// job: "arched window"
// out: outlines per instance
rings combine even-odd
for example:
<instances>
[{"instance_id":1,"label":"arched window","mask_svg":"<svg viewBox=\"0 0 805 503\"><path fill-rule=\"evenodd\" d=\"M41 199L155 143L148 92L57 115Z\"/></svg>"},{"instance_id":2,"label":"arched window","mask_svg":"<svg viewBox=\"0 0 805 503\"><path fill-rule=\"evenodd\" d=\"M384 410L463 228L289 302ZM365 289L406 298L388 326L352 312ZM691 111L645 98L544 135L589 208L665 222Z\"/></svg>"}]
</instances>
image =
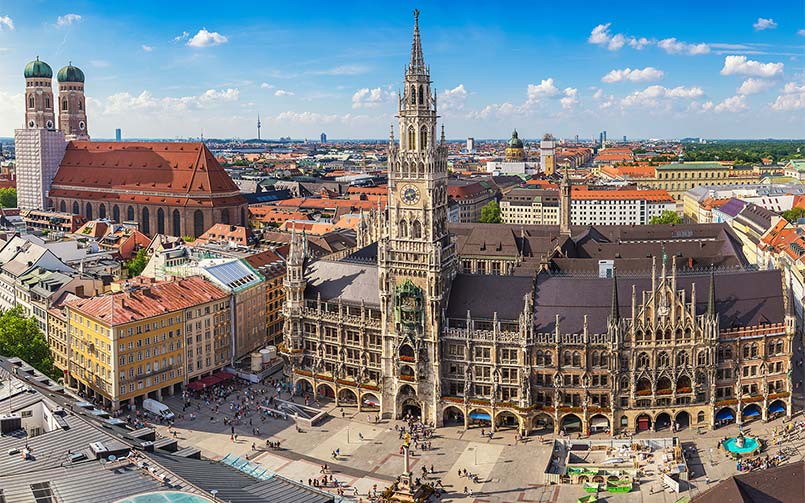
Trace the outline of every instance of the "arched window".
<instances>
[{"instance_id":1,"label":"arched window","mask_svg":"<svg viewBox=\"0 0 805 503\"><path fill-rule=\"evenodd\" d=\"M221 223L228 225L230 224L230 220L229 209L224 209L222 210L221 211Z\"/></svg>"},{"instance_id":2,"label":"arched window","mask_svg":"<svg viewBox=\"0 0 805 503\"><path fill-rule=\"evenodd\" d=\"M424 91L423 93L423 88L420 84L419 89L418 101L419 105L423 105L423 97Z\"/></svg>"},{"instance_id":3,"label":"arched window","mask_svg":"<svg viewBox=\"0 0 805 503\"><path fill-rule=\"evenodd\" d=\"M181 225L181 219L179 209L174 209L172 216L172 226L173 236L178 237L182 236Z\"/></svg>"},{"instance_id":4,"label":"arched window","mask_svg":"<svg viewBox=\"0 0 805 503\"><path fill-rule=\"evenodd\" d=\"M47 109L49 109L51 108L51 104L50 99L51 98L47 97L45 99L45 105Z\"/></svg>"},{"instance_id":5,"label":"arched window","mask_svg":"<svg viewBox=\"0 0 805 503\"><path fill-rule=\"evenodd\" d=\"M204 222L204 216L202 210L195 210L193 218L194 222L194 237L198 237L203 234L205 229Z\"/></svg>"},{"instance_id":6,"label":"arched window","mask_svg":"<svg viewBox=\"0 0 805 503\"><path fill-rule=\"evenodd\" d=\"M414 149L416 148L415 137L415 131L413 127L414 126L410 126L408 130L408 137L407 148L410 149Z\"/></svg>"},{"instance_id":7,"label":"arched window","mask_svg":"<svg viewBox=\"0 0 805 503\"><path fill-rule=\"evenodd\" d=\"M417 220L416 219L413 223L412 230L412 238L417 239L418 239L422 237L422 227L421 223Z\"/></svg>"},{"instance_id":8,"label":"arched window","mask_svg":"<svg viewBox=\"0 0 805 503\"><path fill-rule=\"evenodd\" d=\"M63 99L62 102L62 111L67 111L68 109L68 103L67 99Z\"/></svg>"},{"instance_id":9,"label":"arched window","mask_svg":"<svg viewBox=\"0 0 805 503\"><path fill-rule=\"evenodd\" d=\"M660 352L657 356L657 366L660 367L665 367L669 366L669 356L667 352Z\"/></svg>"},{"instance_id":10,"label":"arched window","mask_svg":"<svg viewBox=\"0 0 805 503\"><path fill-rule=\"evenodd\" d=\"M552 354L550 351L546 351L544 355L545 361L545 365L547 366L551 366L552 364Z\"/></svg>"},{"instance_id":11,"label":"arched window","mask_svg":"<svg viewBox=\"0 0 805 503\"><path fill-rule=\"evenodd\" d=\"M106 217L106 208L104 204L100 204L99 207L99 219L105 219Z\"/></svg>"},{"instance_id":12,"label":"arched window","mask_svg":"<svg viewBox=\"0 0 805 503\"><path fill-rule=\"evenodd\" d=\"M595 368L599 366L600 364L599 354L597 351L593 351L591 355L591 366Z\"/></svg>"},{"instance_id":13,"label":"arched window","mask_svg":"<svg viewBox=\"0 0 805 503\"><path fill-rule=\"evenodd\" d=\"M134 221L135 219L135 211L133 206L129 206L127 210L127 215L126 217L127 221Z\"/></svg>"},{"instance_id":14,"label":"arched window","mask_svg":"<svg viewBox=\"0 0 805 503\"><path fill-rule=\"evenodd\" d=\"M150 213L148 207L143 207L141 214L142 216L140 224L141 229L144 234L149 235L150 233Z\"/></svg>"},{"instance_id":15,"label":"arched window","mask_svg":"<svg viewBox=\"0 0 805 503\"><path fill-rule=\"evenodd\" d=\"M567 351L563 353L563 365L568 367L572 365L572 356L571 352Z\"/></svg>"},{"instance_id":16,"label":"arched window","mask_svg":"<svg viewBox=\"0 0 805 503\"><path fill-rule=\"evenodd\" d=\"M112 219L117 223L121 222L120 221L120 210L118 206L119 205L114 205L112 209Z\"/></svg>"},{"instance_id":17,"label":"arched window","mask_svg":"<svg viewBox=\"0 0 805 503\"><path fill-rule=\"evenodd\" d=\"M33 95L29 95L28 102L28 104L29 108L33 109L35 106L35 100Z\"/></svg>"},{"instance_id":18,"label":"arched window","mask_svg":"<svg viewBox=\"0 0 805 503\"><path fill-rule=\"evenodd\" d=\"M544 356L543 351L539 350L536 353L536 365L539 366L543 366L544 364Z\"/></svg>"},{"instance_id":19,"label":"arched window","mask_svg":"<svg viewBox=\"0 0 805 503\"><path fill-rule=\"evenodd\" d=\"M159 208L157 212L157 231L160 235L165 233L165 214L163 209Z\"/></svg>"},{"instance_id":20,"label":"arched window","mask_svg":"<svg viewBox=\"0 0 805 503\"><path fill-rule=\"evenodd\" d=\"M424 126L421 128L420 135L420 141L419 150L423 150L427 149L428 145L428 133L427 128L428 127Z\"/></svg>"},{"instance_id":21,"label":"arched window","mask_svg":"<svg viewBox=\"0 0 805 503\"><path fill-rule=\"evenodd\" d=\"M677 354L676 359L676 366L679 367L687 366L689 364L689 360L688 353L685 351L681 351Z\"/></svg>"},{"instance_id":22,"label":"arched window","mask_svg":"<svg viewBox=\"0 0 805 503\"><path fill-rule=\"evenodd\" d=\"M410 102L412 105L416 104L416 90L415 86L412 85L410 89Z\"/></svg>"},{"instance_id":23,"label":"arched window","mask_svg":"<svg viewBox=\"0 0 805 503\"><path fill-rule=\"evenodd\" d=\"M60 210L62 213L66 212L66 205L65 201L62 200L60 203Z\"/></svg>"},{"instance_id":24,"label":"arched window","mask_svg":"<svg viewBox=\"0 0 805 503\"><path fill-rule=\"evenodd\" d=\"M79 110L83 110L83 107L82 102L80 99L78 102L78 108Z\"/></svg>"},{"instance_id":25,"label":"arched window","mask_svg":"<svg viewBox=\"0 0 805 503\"><path fill-rule=\"evenodd\" d=\"M78 215L80 214L80 210L78 202L74 201L72 207L72 213L76 215Z\"/></svg>"},{"instance_id":26,"label":"arched window","mask_svg":"<svg viewBox=\"0 0 805 503\"><path fill-rule=\"evenodd\" d=\"M751 348L751 356L752 358L756 358L758 355L758 353L759 347L757 343L752 343Z\"/></svg>"},{"instance_id":27,"label":"arched window","mask_svg":"<svg viewBox=\"0 0 805 503\"><path fill-rule=\"evenodd\" d=\"M579 367L581 366L581 362L580 355L578 352L574 352L572 356L573 364L574 367Z\"/></svg>"},{"instance_id":28,"label":"arched window","mask_svg":"<svg viewBox=\"0 0 805 503\"><path fill-rule=\"evenodd\" d=\"M698 353L697 360L697 365L701 366L705 366L709 364L708 362L709 358L708 357L708 352L705 350L703 350Z\"/></svg>"},{"instance_id":29,"label":"arched window","mask_svg":"<svg viewBox=\"0 0 805 503\"><path fill-rule=\"evenodd\" d=\"M91 205L88 201L85 206L85 216L88 220L92 220L93 218L93 210Z\"/></svg>"},{"instance_id":30,"label":"arched window","mask_svg":"<svg viewBox=\"0 0 805 503\"><path fill-rule=\"evenodd\" d=\"M647 353L643 352L641 352L638 356L638 367L643 368L648 367L649 365L649 357Z\"/></svg>"},{"instance_id":31,"label":"arched window","mask_svg":"<svg viewBox=\"0 0 805 503\"><path fill-rule=\"evenodd\" d=\"M398 230L400 237L407 238L408 234L408 228L406 220L402 219L399 223L398 226Z\"/></svg>"}]
</instances>

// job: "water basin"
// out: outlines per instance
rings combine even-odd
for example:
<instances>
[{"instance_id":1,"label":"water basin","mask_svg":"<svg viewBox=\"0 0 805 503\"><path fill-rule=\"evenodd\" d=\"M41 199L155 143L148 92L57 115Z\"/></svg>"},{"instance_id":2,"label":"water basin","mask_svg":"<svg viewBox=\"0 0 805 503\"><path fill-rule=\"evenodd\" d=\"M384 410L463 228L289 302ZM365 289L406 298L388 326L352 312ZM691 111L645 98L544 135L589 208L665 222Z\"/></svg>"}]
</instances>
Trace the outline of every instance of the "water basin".
<instances>
[{"instance_id":1,"label":"water basin","mask_svg":"<svg viewBox=\"0 0 805 503\"><path fill-rule=\"evenodd\" d=\"M744 439L744 447L739 447L736 442L737 441L736 437L728 438L723 444L724 448L730 452L738 454L743 454L752 453L759 449L759 443L757 439L753 437L745 436Z\"/></svg>"}]
</instances>

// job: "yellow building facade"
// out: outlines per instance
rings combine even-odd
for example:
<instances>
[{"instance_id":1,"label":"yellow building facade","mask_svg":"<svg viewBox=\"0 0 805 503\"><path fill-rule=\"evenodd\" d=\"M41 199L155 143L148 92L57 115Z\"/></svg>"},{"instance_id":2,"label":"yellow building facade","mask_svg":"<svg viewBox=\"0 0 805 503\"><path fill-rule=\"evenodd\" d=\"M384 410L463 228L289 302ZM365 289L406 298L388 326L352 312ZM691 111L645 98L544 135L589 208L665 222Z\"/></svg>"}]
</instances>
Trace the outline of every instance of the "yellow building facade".
<instances>
[{"instance_id":1,"label":"yellow building facade","mask_svg":"<svg viewBox=\"0 0 805 503\"><path fill-rule=\"evenodd\" d=\"M668 191L675 200L680 201L686 191L692 188L705 185L710 186L751 184L758 183L760 179L760 172L749 166L738 166L726 165L714 162L686 162L662 165L655 168L655 176L650 178L642 178L633 180L641 186Z\"/></svg>"}]
</instances>

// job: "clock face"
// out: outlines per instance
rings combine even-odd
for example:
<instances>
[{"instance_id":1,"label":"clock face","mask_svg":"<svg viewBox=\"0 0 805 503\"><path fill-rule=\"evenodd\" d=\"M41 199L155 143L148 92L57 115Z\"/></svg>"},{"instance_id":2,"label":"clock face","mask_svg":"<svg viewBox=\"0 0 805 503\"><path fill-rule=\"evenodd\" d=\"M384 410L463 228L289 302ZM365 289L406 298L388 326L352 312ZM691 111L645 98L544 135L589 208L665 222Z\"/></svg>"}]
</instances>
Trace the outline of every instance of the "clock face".
<instances>
[{"instance_id":1,"label":"clock face","mask_svg":"<svg viewBox=\"0 0 805 503\"><path fill-rule=\"evenodd\" d=\"M80 121L79 124L79 128L80 130L84 130L85 128L85 123L82 121Z\"/></svg>"},{"instance_id":2,"label":"clock face","mask_svg":"<svg viewBox=\"0 0 805 503\"><path fill-rule=\"evenodd\" d=\"M400 196L402 200L405 204L411 205L417 203L420 198L420 193L418 188L412 185L408 184L408 185L403 186L400 192Z\"/></svg>"}]
</instances>

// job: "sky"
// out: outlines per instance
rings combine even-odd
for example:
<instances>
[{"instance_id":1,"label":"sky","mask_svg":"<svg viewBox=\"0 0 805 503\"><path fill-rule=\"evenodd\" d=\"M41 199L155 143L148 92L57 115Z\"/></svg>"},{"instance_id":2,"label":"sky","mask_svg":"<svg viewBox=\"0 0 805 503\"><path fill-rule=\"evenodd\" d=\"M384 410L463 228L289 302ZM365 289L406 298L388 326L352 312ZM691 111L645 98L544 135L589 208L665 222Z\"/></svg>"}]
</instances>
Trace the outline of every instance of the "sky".
<instances>
[{"instance_id":1,"label":"sky","mask_svg":"<svg viewBox=\"0 0 805 503\"><path fill-rule=\"evenodd\" d=\"M506 138L515 127L523 138L536 138L547 132L559 137L591 138L606 129L609 138L804 138L805 130L805 0L648 2L638 1L513 2L309 1L156 2L0 0L0 136L9 136L24 123L24 65L38 56L55 70L71 62L86 74L89 134L95 138L112 138L116 127L128 138L256 138L257 115L262 119L262 137L317 138L322 131L332 138L386 138L396 110L396 96L410 52L414 8L419 8L423 48L438 97L439 110L448 138Z\"/></svg>"}]
</instances>

